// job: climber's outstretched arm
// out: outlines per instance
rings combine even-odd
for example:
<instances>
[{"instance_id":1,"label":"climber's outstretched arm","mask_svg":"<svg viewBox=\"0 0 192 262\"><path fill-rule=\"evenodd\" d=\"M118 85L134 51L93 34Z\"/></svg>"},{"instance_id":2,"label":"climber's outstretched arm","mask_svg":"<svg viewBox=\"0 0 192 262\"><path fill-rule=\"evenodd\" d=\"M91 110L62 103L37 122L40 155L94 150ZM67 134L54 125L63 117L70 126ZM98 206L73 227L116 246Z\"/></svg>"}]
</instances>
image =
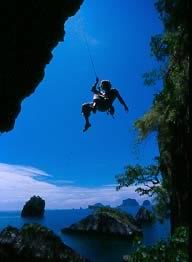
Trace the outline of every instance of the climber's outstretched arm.
<instances>
[{"instance_id":1,"label":"climber's outstretched arm","mask_svg":"<svg viewBox=\"0 0 192 262\"><path fill-rule=\"evenodd\" d=\"M96 77L96 82L95 83L92 87L91 91L95 94L99 94L100 92L101 91L97 90L97 85L99 81L98 77L97 79Z\"/></svg>"},{"instance_id":2,"label":"climber's outstretched arm","mask_svg":"<svg viewBox=\"0 0 192 262\"><path fill-rule=\"evenodd\" d=\"M128 107L123 99L120 95L118 91L117 93L117 97L119 101L124 107L125 110L128 111Z\"/></svg>"}]
</instances>

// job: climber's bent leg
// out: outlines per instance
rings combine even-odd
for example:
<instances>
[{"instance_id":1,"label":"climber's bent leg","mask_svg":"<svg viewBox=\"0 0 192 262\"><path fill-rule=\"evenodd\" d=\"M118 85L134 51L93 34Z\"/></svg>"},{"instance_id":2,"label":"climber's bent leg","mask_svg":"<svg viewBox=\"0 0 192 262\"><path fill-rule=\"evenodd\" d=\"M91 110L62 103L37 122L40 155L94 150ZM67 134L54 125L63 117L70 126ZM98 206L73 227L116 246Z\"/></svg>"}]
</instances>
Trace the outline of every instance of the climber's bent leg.
<instances>
[{"instance_id":1,"label":"climber's bent leg","mask_svg":"<svg viewBox=\"0 0 192 262\"><path fill-rule=\"evenodd\" d=\"M114 116L115 110L113 106L111 105L108 112L113 116Z\"/></svg>"},{"instance_id":2,"label":"climber's bent leg","mask_svg":"<svg viewBox=\"0 0 192 262\"><path fill-rule=\"evenodd\" d=\"M90 126L91 128L91 125L89 121L89 119L92 109L92 103L86 103L82 105L82 113L85 119L85 125L83 131L84 133Z\"/></svg>"}]
</instances>

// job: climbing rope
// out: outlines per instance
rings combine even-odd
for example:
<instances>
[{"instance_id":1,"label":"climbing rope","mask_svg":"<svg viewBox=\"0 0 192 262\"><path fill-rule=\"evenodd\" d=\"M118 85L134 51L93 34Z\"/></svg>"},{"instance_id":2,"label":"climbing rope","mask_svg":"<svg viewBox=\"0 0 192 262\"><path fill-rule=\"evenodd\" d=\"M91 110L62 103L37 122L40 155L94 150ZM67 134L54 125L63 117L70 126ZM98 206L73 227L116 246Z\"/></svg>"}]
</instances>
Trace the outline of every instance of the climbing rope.
<instances>
[{"instance_id":1,"label":"climbing rope","mask_svg":"<svg viewBox=\"0 0 192 262\"><path fill-rule=\"evenodd\" d=\"M81 29L82 33L86 46L88 53L91 63L95 77L96 78L98 78L96 71L95 65L94 63L93 56L92 56L89 44L85 31L83 27L82 18L82 14L81 17Z\"/></svg>"},{"instance_id":2,"label":"climbing rope","mask_svg":"<svg viewBox=\"0 0 192 262\"><path fill-rule=\"evenodd\" d=\"M85 41L89 56L93 69L96 79L97 77L97 75L94 63L90 48L88 42L88 40L84 32L83 33Z\"/></svg>"}]
</instances>

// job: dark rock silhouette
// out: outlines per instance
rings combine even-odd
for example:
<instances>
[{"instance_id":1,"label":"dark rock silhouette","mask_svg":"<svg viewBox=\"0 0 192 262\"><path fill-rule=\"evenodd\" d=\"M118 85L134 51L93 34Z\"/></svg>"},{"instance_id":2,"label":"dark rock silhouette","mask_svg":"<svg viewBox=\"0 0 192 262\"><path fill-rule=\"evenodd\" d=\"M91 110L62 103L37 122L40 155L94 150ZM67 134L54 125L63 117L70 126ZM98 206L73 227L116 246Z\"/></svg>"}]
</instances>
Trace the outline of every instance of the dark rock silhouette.
<instances>
[{"instance_id":1,"label":"dark rock silhouette","mask_svg":"<svg viewBox=\"0 0 192 262\"><path fill-rule=\"evenodd\" d=\"M142 206L138 211L135 217L136 220L138 224L142 224L155 222L154 221L154 214L146 208Z\"/></svg>"},{"instance_id":2,"label":"dark rock silhouette","mask_svg":"<svg viewBox=\"0 0 192 262\"><path fill-rule=\"evenodd\" d=\"M151 202L148 200L144 200L142 206L151 206Z\"/></svg>"},{"instance_id":3,"label":"dark rock silhouette","mask_svg":"<svg viewBox=\"0 0 192 262\"><path fill-rule=\"evenodd\" d=\"M117 207L131 207L131 206L135 207L139 207L139 203L135 200L137 199L133 199L129 198L127 199L122 201L122 204L119 206Z\"/></svg>"},{"instance_id":4,"label":"dark rock silhouette","mask_svg":"<svg viewBox=\"0 0 192 262\"><path fill-rule=\"evenodd\" d=\"M45 203L45 202L41 197L37 196L32 196L29 201L26 202L22 210L21 215L23 217L42 217L44 215Z\"/></svg>"},{"instance_id":5,"label":"dark rock silhouette","mask_svg":"<svg viewBox=\"0 0 192 262\"><path fill-rule=\"evenodd\" d=\"M95 203L97 204L89 205L88 207L89 209L93 209L103 207L105 206L101 203Z\"/></svg>"},{"instance_id":6,"label":"dark rock silhouette","mask_svg":"<svg viewBox=\"0 0 192 262\"><path fill-rule=\"evenodd\" d=\"M129 198L124 200L123 200L121 205L117 206L118 209L128 213L128 214L132 214L130 215L135 216L138 211L138 210L140 206L138 202L137 203L136 199L133 199Z\"/></svg>"},{"instance_id":7,"label":"dark rock silhouette","mask_svg":"<svg viewBox=\"0 0 192 262\"><path fill-rule=\"evenodd\" d=\"M141 229L137 226L135 221L134 218L125 213L118 211L117 209L109 208L104 207L97 210L94 214L90 215L83 219L79 222L75 224L72 224L70 227L62 229L63 234L64 233L90 233L105 234L114 235L125 236L131 239L136 235L140 234L142 233Z\"/></svg>"},{"instance_id":8,"label":"dark rock silhouette","mask_svg":"<svg viewBox=\"0 0 192 262\"><path fill-rule=\"evenodd\" d=\"M11 130L14 126L15 120L21 109L21 103L23 99L32 94L37 86L43 78L45 66L51 61L53 48L61 41L63 41L65 32L64 29L64 24L68 18L76 13L83 1L84 0L58 0L54 1L40 0L28 0L23 2L19 1L1 1L0 18L0 23L2 27L1 34L0 48L1 52L0 67L0 132L6 132Z\"/></svg>"},{"instance_id":9,"label":"dark rock silhouette","mask_svg":"<svg viewBox=\"0 0 192 262\"><path fill-rule=\"evenodd\" d=\"M148 211L153 212L154 212L154 208L150 201L148 200L144 200L142 206L148 210Z\"/></svg>"},{"instance_id":10,"label":"dark rock silhouette","mask_svg":"<svg viewBox=\"0 0 192 262\"><path fill-rule=\"evenodd\" d=\"M22 262L54 262L52 261L61 262L70 262L68 261L77 262L83 262L87 261L86 259L77 254L69 247L65 245L59 237L55 235L52 231L47 228L37 224L29 224L23 226L20 230L11 226L7 227L0 232L0 261L5 262L17 261Z\"/></svg>"},{"instance_id":11,"label":"dark rock silhouette","mask_svg":"<svg viewBox=\"0 0 192 262\"><path fill-rule=\"evenodd\" d=\"M88 208L91 209L95 210L102 207L109 207L111 206L107 205L106 206L101 203L95 203L97 204L89 205Z\"/></svg>"}]
</instances>

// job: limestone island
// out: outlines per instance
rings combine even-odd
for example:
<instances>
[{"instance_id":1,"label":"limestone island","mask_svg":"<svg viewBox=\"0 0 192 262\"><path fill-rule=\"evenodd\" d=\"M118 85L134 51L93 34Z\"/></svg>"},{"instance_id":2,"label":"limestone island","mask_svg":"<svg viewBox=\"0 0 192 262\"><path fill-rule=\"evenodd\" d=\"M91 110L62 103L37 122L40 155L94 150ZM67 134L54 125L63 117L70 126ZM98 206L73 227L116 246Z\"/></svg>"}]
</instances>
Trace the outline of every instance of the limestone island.
<instances>
[{"instance_id":1,"label":"limestone island","mask_svg":"<svg viewBox=\"0 0 192 262\"><path fill-rule=\"evenodd\" d=\"M4 228L0 233L0 261L5 262L13 261L28 262L54 262L52 261L61 262L87 262L88 260L82 257L69 247L63 243L61 239L51 230L43 226L36 224L26 224L20 229L10 226Z\"/></svg>"},{"instance_id":2,"label":"limestone island","mask_svg":"<svg viewBox=\"0 0 192 262\"><path fill-rule=\"evenodd\" d=\"M143 206L138 210L138 211L135 217L136 220L138 224L149 224L154 222L155 221L155 217L153 213Z\"/></svg>"},{"instance_id":3,"label":"limestone island","mask_svg":"<svg viewBox=\"0 0 192 262\"><path fill-rule=\"evenodd\" d=\"M137 225L135 220L132 216L125 213L114 208L104 207L100 207L102 208L97 209L94 213L81 220L77 223L73 224L69 227L67 228L63 228L61 231L64 233L86 233L103 234L120 236L127 237L130 239L134 238L135 236L142 235L142 232L138 225Z\"/></svg>"},{"instance_id":4,"label":"limestone island","mask_svg":"<svg viewBox=\"0 0 192 262\"><path fill-rule=\"evenodd\" d=\"M22 210L21 215L23 217L43 217L44 213L45 206L45 202L41 197L37 196L32 196L29 201L26 202Z\"/></svg>"}]
</instances>

